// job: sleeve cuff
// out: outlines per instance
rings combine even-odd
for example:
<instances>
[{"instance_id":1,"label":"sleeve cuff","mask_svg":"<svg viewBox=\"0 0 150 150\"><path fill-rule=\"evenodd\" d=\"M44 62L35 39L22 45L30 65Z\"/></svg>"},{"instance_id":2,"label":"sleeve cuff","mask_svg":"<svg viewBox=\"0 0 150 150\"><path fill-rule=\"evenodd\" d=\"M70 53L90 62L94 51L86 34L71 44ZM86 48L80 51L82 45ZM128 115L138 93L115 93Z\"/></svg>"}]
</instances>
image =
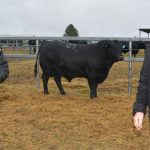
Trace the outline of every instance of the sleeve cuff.
<instances>
[{"instance_id":1,"label":"sleeve cuff","mask_svg":"<svg viewBox=\"0 0 150 150\"><path fill-rule=\"evenodd\" d=\"M146 107L141 103L137 103L136 101L133 105L133 110L132 115L134 116L136 112L143 112L145 116L146 112Z\"/></svg>"}]
</instances>

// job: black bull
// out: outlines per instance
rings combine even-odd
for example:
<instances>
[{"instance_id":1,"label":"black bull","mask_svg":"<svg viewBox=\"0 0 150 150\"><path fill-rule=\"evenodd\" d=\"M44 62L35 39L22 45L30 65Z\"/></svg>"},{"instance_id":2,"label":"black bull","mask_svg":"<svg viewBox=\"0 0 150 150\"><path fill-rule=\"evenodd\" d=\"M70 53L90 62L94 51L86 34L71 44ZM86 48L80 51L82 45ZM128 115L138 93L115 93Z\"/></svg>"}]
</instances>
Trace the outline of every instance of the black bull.
<instances>
[{"instance_id":1,"label":"black bull","mask_svg":"<svg viewBox=\"0 0 150 150\"><path fill-rule=\"evenodd\" d=\"M37 74L37 60L39 56L40 67L41 66L43 72L42 77L44 89L44 93L48 95L48 88L47 84L49 79L49 77L54 77L56 84L60 91L62 95L66 94L61 83L61 78L62 76L66 78L70 83L72 79L76 77L83 77L87 79L89 85L90 91L90 98L98 97L97 96L97 88L98 84L103 82L106 78L112 65L116 62L122 60L123 58L121 54L121 46L120 42L116 41L109 41L103 40L105 41L101 41L96 44L88 44L90 45L82 44L75 44L59 42L55 41L51 42L47 42L42 45L37 56L36 62L35 65L35 77Z\"/></svg>"}]
</instances>

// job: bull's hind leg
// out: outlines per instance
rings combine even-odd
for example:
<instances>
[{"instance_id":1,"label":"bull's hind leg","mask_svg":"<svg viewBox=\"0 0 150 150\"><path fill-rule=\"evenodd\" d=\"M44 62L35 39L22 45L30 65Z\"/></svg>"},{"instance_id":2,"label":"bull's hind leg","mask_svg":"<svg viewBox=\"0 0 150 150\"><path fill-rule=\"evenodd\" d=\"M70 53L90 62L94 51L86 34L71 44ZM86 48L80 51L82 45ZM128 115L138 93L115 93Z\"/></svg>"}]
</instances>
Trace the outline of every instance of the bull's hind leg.
<instances>
[{"instance_id":1,"label":"bull's hind leg","mask_svg":"<svg viewBox=\"0 0 150 150\"><path fill-rule=\"evenodd\" d=\"M61 76L60 75L56 75L54 78L55 81L57 86L59 89L61 95L65 95L66 93L63 88L62 84L61 83Z\"/></svg>"},{"instance_id":2,"label":"bull's hind leg","mask_svg":"<svg viewBox=\"0 0 150 150\"><path fill-rule=\"evenodd\" d=\"M50 93L48 91L48 87L47 83L48 85L49 76L48 76L44 74L42 76L44 91L44 93L46 94Z\"/></svg>"}]
</instances>

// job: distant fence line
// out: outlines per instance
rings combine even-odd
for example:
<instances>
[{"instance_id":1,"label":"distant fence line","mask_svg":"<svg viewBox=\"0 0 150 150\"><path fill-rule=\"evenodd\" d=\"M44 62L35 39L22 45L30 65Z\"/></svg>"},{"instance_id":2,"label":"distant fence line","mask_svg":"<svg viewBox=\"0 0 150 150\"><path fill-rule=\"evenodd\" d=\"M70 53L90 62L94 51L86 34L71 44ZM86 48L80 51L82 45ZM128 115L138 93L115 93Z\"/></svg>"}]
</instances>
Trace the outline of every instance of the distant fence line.
<instances>
[{"instance_id":1,"label":"distant fence line","mask_svg":"<svg viewBox=\"0 0 150 150\"><path fill-rule=\"evenodd\" d=\"M128 72L128 95L131 95L132 81L132 62L143 62L144 58L133 58L132 55L132 42L135 41L143 41L150 42L150 38L144 38L120 37L39 37L31 36L33 37L23 36L9 36L11 37L6 36L2 36L1 35L0 40L16 40L16 42L12 47L18 47L16 48L23 47L29 47L29 45L19 45L17 42L17 40L34 40L36 41L36 45L33 46L37 48L36 49L36 54L33 55L34 54L6 54L7 59L8 58L15 59L31 59L36 58L36 55L38 52L39 48L39 41L44 40L55 40L60 41L77 40L84 40L89 42L90 44L92 41L109 40L113 40L124 41L129 42L129 53L128 57L126 57L125 56L124 61L129 63ZM39 87L39 79L37 79L37 87ZM11 47L12 46L7 45L7 46L5 44L5 47ZM38 66L37 65L39 71L39 64Z\"/></svg>"}]
</instances>

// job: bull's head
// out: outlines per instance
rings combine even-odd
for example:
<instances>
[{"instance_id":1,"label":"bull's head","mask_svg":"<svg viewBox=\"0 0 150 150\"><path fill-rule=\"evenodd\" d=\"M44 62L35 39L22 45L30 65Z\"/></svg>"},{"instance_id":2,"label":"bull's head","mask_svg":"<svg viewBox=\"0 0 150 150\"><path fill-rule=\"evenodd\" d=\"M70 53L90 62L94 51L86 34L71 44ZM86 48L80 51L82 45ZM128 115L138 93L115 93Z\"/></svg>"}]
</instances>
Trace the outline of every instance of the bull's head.
<instances>
[{"instance_id":1,"label":"bull's head","mask_svg":"<svg viewBox=\"0 0 150 150\"><path fill-rule=\"evenodd\" d=\"M122 45L120 44L122 43L116 40L113 41L108 41L104 46L107 50L108 48L108 52L111 57L113 60L113 61L117 62L118 61L122 61L123 60L123 56L121 51L121 47Z\"/></svg>"}]
</instances>

